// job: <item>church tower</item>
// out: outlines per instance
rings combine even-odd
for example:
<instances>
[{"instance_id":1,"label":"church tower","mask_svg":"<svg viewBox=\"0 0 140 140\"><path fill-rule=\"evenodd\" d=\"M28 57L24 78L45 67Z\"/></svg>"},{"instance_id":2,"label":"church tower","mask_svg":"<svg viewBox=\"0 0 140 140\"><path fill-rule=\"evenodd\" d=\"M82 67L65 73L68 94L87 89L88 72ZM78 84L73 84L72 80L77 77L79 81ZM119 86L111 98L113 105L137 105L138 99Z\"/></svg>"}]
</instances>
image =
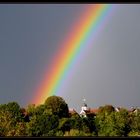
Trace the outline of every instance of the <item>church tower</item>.
<instances>
[{"instance_id":1,"label":"church tower","mask_svg":"<svg viewBox=\"0 0 140 140\"><path fill-rule=\"evenodd\" d=\"M80 116L86 117L86 112L84 112L88 110L88 107L85 101L87 100L85 99L83 99L84 104L83 104L82 108L81 106Z\"/></svg>"}]
</instances>

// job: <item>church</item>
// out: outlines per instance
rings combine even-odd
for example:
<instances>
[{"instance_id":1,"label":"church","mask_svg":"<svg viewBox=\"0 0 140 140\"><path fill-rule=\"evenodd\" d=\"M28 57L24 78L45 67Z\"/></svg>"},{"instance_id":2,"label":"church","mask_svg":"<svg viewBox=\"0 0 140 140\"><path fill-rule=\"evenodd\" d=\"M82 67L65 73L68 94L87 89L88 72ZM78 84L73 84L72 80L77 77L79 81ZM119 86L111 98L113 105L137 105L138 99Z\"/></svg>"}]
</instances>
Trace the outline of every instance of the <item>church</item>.
<instances>
[{"instance_id":1,"label":"church","mask_svg":"<svg viewBox=\"0 0 140 140\"><path fill-rule=\"evenodd\" d=\"M87 117L87 115L88 113L93 114L94 114L98 113L98 109L93 109L89 108L85 102L86 100L84 98L84 101L83 99L84 103L82 107L81 106L81 110L79 114L81 117Z\"/></svg>"}]
</instances>

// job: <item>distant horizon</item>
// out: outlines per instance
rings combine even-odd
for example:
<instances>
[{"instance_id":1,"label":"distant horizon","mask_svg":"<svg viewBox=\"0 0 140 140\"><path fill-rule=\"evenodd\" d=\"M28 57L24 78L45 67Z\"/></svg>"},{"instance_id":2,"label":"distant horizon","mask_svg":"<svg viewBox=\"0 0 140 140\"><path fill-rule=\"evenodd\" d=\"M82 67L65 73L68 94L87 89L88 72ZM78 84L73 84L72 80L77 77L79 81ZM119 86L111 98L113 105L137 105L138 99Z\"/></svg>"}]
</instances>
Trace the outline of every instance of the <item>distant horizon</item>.
<instances>
[{"instance_id":1,"label":"distant horizon","mask_svg":"<svg viewBox=\"0 0 140 140\"><path fill-rule=\"evenodd\" d=\"M91 109L99 109L99 107L103 107L103 106L110 105L114 107L115 108L119 108L117 107L122 108L123 108L127 110L129 110L133 108L136 109L140 109L140 107L138 106L124 107L126 106L115 106L111 104L105 104L103 105L103 104L99 106L94 107L90 106L89 107L87 102L83 102L80 107L78 111L76 108L70 107L69 106L67 102L65 101L68 106L69 110L72 109L73 109L78 113L80 113L82 106L83 108L84 103L86 103L88 108ZM29 104L25 106L21 106L17 101L10 101L4 104L8 104L10 102L17 102L20 106L22 108L27 108L28 106L29 105L33 105L31 104L35 105L35 107L42 105L43 104L39 104L37 105L33 103L30 104L29 102ZM64 97L60 96L58 96L62 98ZM55 96L57 96L56 94ZM49 95L49 97L50 97L50 96Z\"/></svg>"}]
</instances>

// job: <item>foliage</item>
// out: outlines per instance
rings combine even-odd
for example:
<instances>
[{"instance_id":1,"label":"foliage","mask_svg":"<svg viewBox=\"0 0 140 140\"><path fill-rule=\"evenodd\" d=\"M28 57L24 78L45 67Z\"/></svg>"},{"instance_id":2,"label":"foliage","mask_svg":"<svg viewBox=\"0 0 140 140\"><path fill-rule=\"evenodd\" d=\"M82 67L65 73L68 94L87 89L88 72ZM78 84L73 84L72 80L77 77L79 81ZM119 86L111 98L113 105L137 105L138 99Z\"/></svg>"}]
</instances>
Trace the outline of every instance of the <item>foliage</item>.
<instances>
[{"instance_id":1,"label":"foliage","mask_svg":"<svg viewBox=\"0 0 140 140\"><path fill-rule=\"evenodd\" d=\"M0 109L1 107L0 112L0 136L7 136L8 132L14 127L15 123L15 121L13 124L13 118L11 113L6 110L6 105L1 105Z\"/></svg>"},{"instance_id":2,"label":"foliage","mask_svg":"<svg viewBox=\"0 0 140 140\"><path fill-rule=\"evenodd\" d=\"M114 111L115 111L115 108L111 105L107 105L99 107L99 113L105 113L109 114Z\"/></svg>"},{"instance_id":3,"label":"foliage","mask_svg":"<svg viewBox=\"0 0 140 140\"><path fill-rule=\"evenodd\" d=\"M20 111L24 122L29 122L29 115L25 108L21 108Z\"/></svg>"},{"instance_id":4,"label":"foliage","mask_svg":"<svg viewBox=\"0 0 140 140\"><path fill-rule=\"evenodd\" d=\"M59 120L59 124L58 129L62 131L64 134L65 132L66 131L70 131L71 127L71 123L69 122L72 121L68 118L63 118Z\"/></svg>"},{"instance_id":5,"label":"foliage","mask_svg":"<svg viewBox=\"0 0 140 140\"><path fill-rule=\"evenodd\" d=\"M29 116L31 116L35 115L36 109L35 104L30 104L28 105L26 110Z\"/></svg>"},{"instance_id":6,"label":"foliage","mask_svg":"<svg viewBox=\"0 0 140 140\"><path fill-rule=\"evenodd\" d=\"M21 123L17 123L16 126L15 132L14 136L26 136L27 135L26 132L26 123L24 122L19 122Z\"/></svg>"},{"instance_id":7,"label":"foliage","mask_svg":"<svg viewBox=\"0 0 140 140\"><path fill-rule=\"evenodd\" d=\"M70 116L69 115L68 105L66 103L63 99L64 98L62 98L58 96L50 96L50 98L49 96L45 102L46 109L50 110L51 112L52 110L52 113L59 116L59 118L66 117Z\"/></svg>"},{"instance_id":8,"label":"foliage","mask_svg":"<svg viewBox=\"0 0 140 140\"><path fill-rule=\"evenodd\" d=\"M18 122L23 120L22 116L21 109L18 103L14 102L11 102L7 104L6 110L11 113L13 119L14 117L15 121L19 121Z\"/></svg>"},{"instance_id":9,"label":"foliage","mask_svg":"<svg viewBox=\"0 0 140 140\"><path fill-rule=\"evenodd\" d=\"M80 116L78 115L73 115L73 117L72 115L70 119L71 129L75 129L80 130L82 129L82 120Z\"/></svg>"},{"instance_id":10,"label":"foliage","mask_svg":"<svg viewBox=\"0 0 140 140\"><path fill-rule=\"evenodd\" d=\"M70 131L66 131L64 135L65 136L91 136L91 134L90 133L86 133L83 131L82 131L75 129L71 129Z\"/></svg>"},{"instance_id":11,"label":"foliage","mask_svg":"<svg viewBox=\"0 0 140 140\"><path fill-rule=\"evenodd\" d=\"M45 105L43 104L38 106L37 106L35 110L35 114L38 115L40 115L44 113L45 109Z\"/></svg>"},{"instance_id":12,"label":"foliage","mask_svg":"<svg viewBox=\"0 0 140 140\"><path fill-rule=\"evenodd\" d=\"M140 110L139 110L136 112L131 113L129 117L130 121L131 133L130 131L129 135L134 135L139 134L140 136Z\"/></svg>"},{"instance_id":13,"label":"foliage","mask_svg":"<svg viewBox=\"0 0 140 140\"><path fill-rule=\"evenodd\" d=\"M64 135L62 131L60 130L59 130L56 132L56 136L63 136Z\"/></svg>"},{"instance_id":14,"label":"foliage","mask_svg":"<svg viewBox=\"0 0 140 140\"><path fill-rule=\"evenodd\" d=\"M99 113L96 117L96 126L98 133L99 136L127 136L130 131L129 121L128 116L128 112L126 110L122 110L119 112L112 112L109 114L104 113L106 112Z\"/></svg>"},{"instance_id":15,"label":"foliage","mask_svg":"<svg viewBox=\"0 0 140 140\"><path fill-rule=\"evenodd\" d=\"M95 136L97 132L96 132L95 119L96 115L92 113L88 113L87 115L86 122L87 127L88 126L90 133L94 133Z\"/></svg>"},{"instance_id":16,"label":"foliage","mask_svg":"<svg viewBox=\"0 0 140 140\"><path fill-rule=\"evenodd\" d=\"M49 115L46 113L41 114L43 115L34 115L31 119L29 123L27 123L27 132L28 136L47 136L49 132L50 131L57 128L58 124L58 117L55 115Z\"/></svg>"},{"instance_id":17,"label":"foliage","mask_svg":"<svg viewBox=\"0 0 140 140\"><path fill-rule=\"evenodd\" d=\"M136 131L129 131L131 132L127 135L130 136L140 136L140 133Z\"/></svg>"},{"instance_id":18,"label":"foliage","mask_svg":"<svg viewBox=\"0 0 140 140\"><path fill-rule=\"evenodd\" d=\"M0 136L121 136L125 137L130 136L140 136L140 111L138 108L135 112L131 112L123 108L122 108L117 112L112 105L107 105L99 107L99 110L97 114L91 113L86 113L87 117L80 117L78 113L69 114L68 106L65 101L61 97L57 96L52 96L46 99L44 104L36 106L33 104L28 105L27 108L21 108L18 103L14 102L10 102L7 104L0 104Z\"/></svg>"},{"instance_id":19,"label":"foliage","mask_svg":"<svg viewBox=\"0 0 140 140\"><path fill-rule=\"evenodd\" d=\"M20 106L15 102L10 102L10 103L2 105L0 105L0 135L3 136L14 136L16 131L16 127L17 123L22 122L24 121L21 111Z\"/></svg>"},{"instance_id":20,"label":"foliage","mask_svg":"<svg viewBox=\"0 0 140 140\"><path fill-rule=\"evenodd\" d=\"M131 129L130 127L129 118L129 114L127 110L126 109L122 109L118 112L115 112L116 116L115 114L116 120L116 126L118 130L120 135L123 136L127 136Z\"/></svg>"}]
</instances>

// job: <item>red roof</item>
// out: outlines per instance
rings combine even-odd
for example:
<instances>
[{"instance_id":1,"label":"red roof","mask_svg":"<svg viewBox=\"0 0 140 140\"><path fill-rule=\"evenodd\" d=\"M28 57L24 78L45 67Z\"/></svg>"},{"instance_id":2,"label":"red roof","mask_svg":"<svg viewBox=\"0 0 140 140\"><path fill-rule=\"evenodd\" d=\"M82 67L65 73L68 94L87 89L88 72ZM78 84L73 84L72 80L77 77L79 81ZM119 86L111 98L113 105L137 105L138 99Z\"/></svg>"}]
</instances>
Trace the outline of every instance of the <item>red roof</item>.
<instances>
[{"instance_id":1,"label":"red roof","mask_svg":"<svg viewBox=\"0 0 140 140\"><path fill-rule=\"evenodd\" d=\"M87 110L84 112L89 113L96 113L94 114L98 113L98 109L95 109L91 108Z\"/></svg>"},{"instance_id":2,"label":"red roof","mask_svg":"<svg viewBox=\"0 0 140 140\"><path fill-rule=\"evenodd\" d=\"M99 110L97 109L90 109L90 113L98 113Z\"/></svg>"},{"instance_id":3,"label":"red roof","mask_svg":"<svg viewBox=\"0 0 140 140\"><path fill-rule=\"evenodd\" d=\"M69 113L72 114L78 113L73 109L69 109Z\"/></svg>"}]
</instances>

